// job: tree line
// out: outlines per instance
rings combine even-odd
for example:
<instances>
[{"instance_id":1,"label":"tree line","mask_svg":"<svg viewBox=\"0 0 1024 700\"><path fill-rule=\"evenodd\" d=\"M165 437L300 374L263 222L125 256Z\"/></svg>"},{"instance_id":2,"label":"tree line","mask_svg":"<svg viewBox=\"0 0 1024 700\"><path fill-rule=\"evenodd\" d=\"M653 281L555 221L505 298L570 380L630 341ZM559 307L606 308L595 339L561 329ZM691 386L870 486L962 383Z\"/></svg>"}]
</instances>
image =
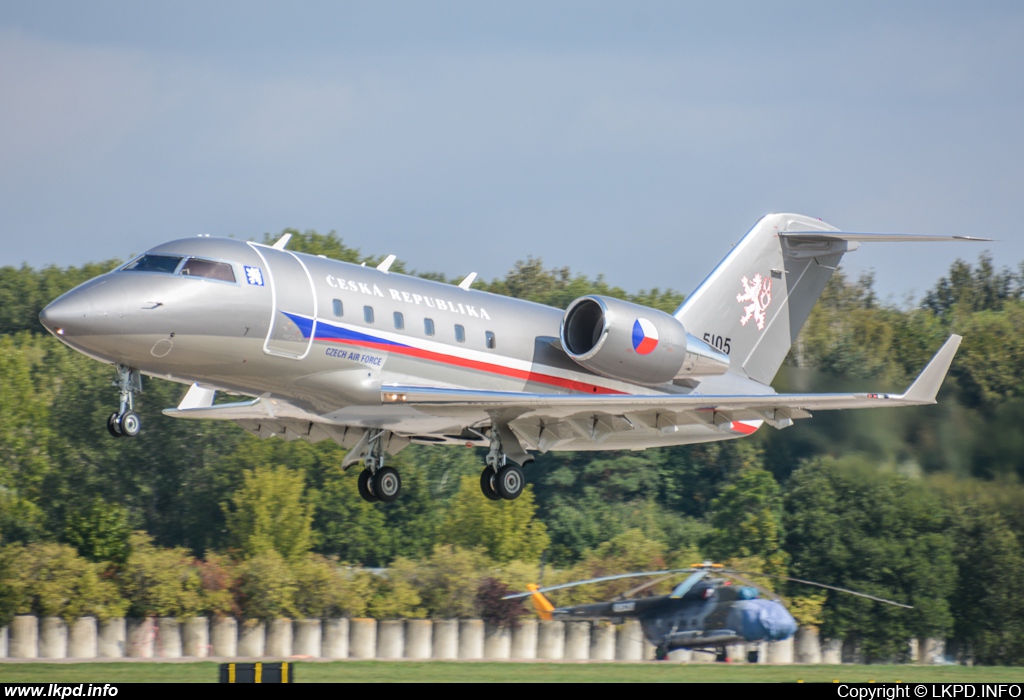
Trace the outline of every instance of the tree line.
<instances>
[{"instance_id":1,"label":"tree line","mask_svg":"<svg viewBox=\"0 0 1024 700\"><path fill-rule=\"evenodd\" d=\"M746 440L624 453L547 453L527 469L530 490L517 502L485 502L475 483L483 456L473 449L411 446L393 458L406 483L401 503L369 505L358 497L354 473L339 470L345 451L335 444L258 440L229 423L168 420L159 411L180 401L183 386L148 379L138 409L149 429L136 441L107 440L103 425L115 397L111 369L65 348L38 326L38 311L60 293L116 265L116 261L65 269L0 267L0 614L199 614L251 617L345 614L452 616L490 614L497 588L688 564L708 558L740 562L745 569L814 580L911 603L912 611L775 582L803 623L818 625L826 637L854 640L869 658L899 657L910 637L948 636L976 663L1024 663L1024 463L1020 419L1024 413L1024 272L997 268L986 254L974 264L958 261L914 307L879 302L870 277L834 276L776 380L778 390L903 389L951 332L965 338L936 407L824 414L780 432L766 427ZM608 294L672 312L683 296L674 290L627 291L530 258L501 278L473 287L561 307L586 293ZM334 235L294 231L290 248L353 262L375 262ZM614 583L566 593L556 602L594 600L620 592Z\"/></svg>"}]
</instances>

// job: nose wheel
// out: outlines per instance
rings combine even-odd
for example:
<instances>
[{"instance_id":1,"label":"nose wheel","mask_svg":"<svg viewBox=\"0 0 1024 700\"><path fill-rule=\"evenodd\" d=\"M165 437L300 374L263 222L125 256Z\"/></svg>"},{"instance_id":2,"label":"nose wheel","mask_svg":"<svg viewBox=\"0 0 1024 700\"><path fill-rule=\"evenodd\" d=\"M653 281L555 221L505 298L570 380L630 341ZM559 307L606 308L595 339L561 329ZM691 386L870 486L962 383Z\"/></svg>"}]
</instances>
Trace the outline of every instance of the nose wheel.
<instances>
[{"instance_id":1,"label":"nose wheel","mask_svg":"<svg viewBox=\"0 0 1024 700\"><path fill-rule=\"evenodd\" d=\"M117 377L114 384L119 390L119 410L108 417L106 426L109 433L114 437L134 437L138 435L141 429L141 421L138 415L133 410L133 395L142 391L141 376L137 370L119 364L117 368Z\"/></svg>"}]
</instances>

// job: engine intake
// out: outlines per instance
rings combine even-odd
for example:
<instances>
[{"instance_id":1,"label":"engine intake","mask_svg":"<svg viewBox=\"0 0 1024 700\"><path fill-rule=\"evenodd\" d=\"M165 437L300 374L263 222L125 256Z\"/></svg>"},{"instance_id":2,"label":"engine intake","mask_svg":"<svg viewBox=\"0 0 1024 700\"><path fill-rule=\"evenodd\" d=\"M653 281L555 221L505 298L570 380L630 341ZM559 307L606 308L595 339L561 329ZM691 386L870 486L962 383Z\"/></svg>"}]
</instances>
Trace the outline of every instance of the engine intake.
<instances>
[{"instance_id":1,"label":"engine intake","mask_svg":"<svg viewBox=\"0 0 1024 700\"><path fill-rule=\"evenodd\" d=\"M565 313L560 331L560 340L567 354L580 365L602 376L652 386L685 377L719 375L729 370L729 356L686 332L683 326L675 317L658 310L605 296L587 295L571 303Z\"/></svg>"}]
</instances>

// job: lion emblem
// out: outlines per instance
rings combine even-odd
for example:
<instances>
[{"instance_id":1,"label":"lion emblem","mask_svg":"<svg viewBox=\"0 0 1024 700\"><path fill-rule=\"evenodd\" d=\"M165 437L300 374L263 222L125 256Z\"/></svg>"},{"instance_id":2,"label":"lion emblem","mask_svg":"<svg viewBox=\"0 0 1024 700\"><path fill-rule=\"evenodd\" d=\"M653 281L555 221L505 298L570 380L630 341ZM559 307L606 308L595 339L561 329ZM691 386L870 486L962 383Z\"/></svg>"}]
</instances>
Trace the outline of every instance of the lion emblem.
<instances>
[{"instance_id":1,"label":"lion emblem","mask_svg":"<svg viewBox=\"0 0 1024 700\"><path fill-rule=\"evenodd\" d=\"M770 277L762 277L760 273L756 273L751 281L746 276L742 277L741 282L745 291L737 296L737 302L742 303L750 302L744 308L744 314L739 321L744 327L750 320L754 320L759 331L764 329L766 319L765 312L772 300Z\"/></svg>"}]
</instances>

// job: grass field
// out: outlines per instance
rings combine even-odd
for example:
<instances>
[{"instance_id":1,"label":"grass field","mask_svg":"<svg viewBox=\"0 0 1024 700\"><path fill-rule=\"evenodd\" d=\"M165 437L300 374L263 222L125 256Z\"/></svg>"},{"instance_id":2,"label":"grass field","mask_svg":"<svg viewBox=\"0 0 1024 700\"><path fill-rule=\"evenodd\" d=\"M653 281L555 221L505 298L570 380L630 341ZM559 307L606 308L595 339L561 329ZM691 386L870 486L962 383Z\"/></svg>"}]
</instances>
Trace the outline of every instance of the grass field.
<instances>
[{"instance_id":1,"label":"grass field","mask_svg":"<svg viewBox=\"0 0 1024 700\"><path fill-rule=\"evenodd\" d=\"M841 666L682 664L652 662L634 663L586 663L347 661L339 662L318 662L296 661L295 674L298 682L711 682L904 682L1024 683L1024 668L890 665L866 666L845 665ZM28 663L2 662L0 666L0 682L80 682L103 683L126 682L217 682L219 665L214 662L176 662Z\"/></svg>"}]
</instances>

